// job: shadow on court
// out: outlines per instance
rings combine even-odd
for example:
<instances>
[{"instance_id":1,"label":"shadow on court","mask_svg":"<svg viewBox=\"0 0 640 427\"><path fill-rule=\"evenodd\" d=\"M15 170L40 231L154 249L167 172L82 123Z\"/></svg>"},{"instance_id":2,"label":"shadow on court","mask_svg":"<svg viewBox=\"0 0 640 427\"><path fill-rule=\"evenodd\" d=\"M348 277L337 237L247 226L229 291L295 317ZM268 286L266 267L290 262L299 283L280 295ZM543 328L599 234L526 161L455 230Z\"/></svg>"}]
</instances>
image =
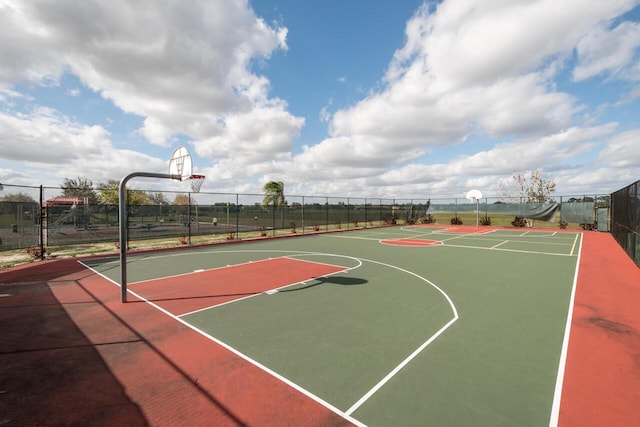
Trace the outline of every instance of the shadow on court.
<instances>
[{"instance_id":1,"label":"shadow on court","mask_svg":"<svg viewBox=\"0 0 640 427\"><path fill-rule=\"evenodd\" d=\"M85 268L74 259L41 262L0 272L0 403L0 425L120 425L135 426L158 425L214 425L219 426L272 425L351 425L346 420L213 342L148 305L120 303L117 286Z\"/></svg>"},{"instance_id":2,"label":"shadow on court","mask_svg":"<svg viewBox=\"0 0 640 427\"><path fill-rule=\"evenodd\" d=\"M139 407L128 398L123 387L111 373L95 346L75 324L46 282L62 275L83 269L76 263L60 262L53 269L48 262L26 269L16 269L0 274L0 320L2 327L0 348L0 425L103 425L109 423L135 426L148 424ZM113 342L106 345L121 345L125 342ZM74 305L88 304L79 299Z\"/></svg>"},{"instance_id":3,"label":"shadow on court","mask_svg":"<svg viewBox=\"0 0 640 427\"><path fill-rule=\"evenodd\" d=\"M330 276L326 277L321 277L317 278L311 283L304 283L297 286L295 285L291 287L284 289L279 290L279 292L291 292L304 290L328 283L333 284L349 286L354 285L362 285L368 283L368 280L359 278L339 276Z\"/></svg>"}]
</instances>

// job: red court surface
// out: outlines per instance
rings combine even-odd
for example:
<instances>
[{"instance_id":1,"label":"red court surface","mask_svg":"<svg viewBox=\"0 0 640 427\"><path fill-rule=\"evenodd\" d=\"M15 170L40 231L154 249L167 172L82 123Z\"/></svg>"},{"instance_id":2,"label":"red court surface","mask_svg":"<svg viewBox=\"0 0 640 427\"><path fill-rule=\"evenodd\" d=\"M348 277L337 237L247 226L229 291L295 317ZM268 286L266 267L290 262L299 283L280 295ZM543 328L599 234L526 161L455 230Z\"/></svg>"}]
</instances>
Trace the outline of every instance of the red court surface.
<instances>
[{"instance_id":1,"label":"red court surface","mask_svg":"<svg viewBox=\"0 0 640 427\"><path fill-rule=\"evenodd\" d=\"M401 238L397 239L389 239L381 240L380 243L388 245L397 246L414 247L437 246L444 245L441 241L425 239L409 238Z\"/></svg>"},{"instance_id":2,"label":"red court surface","mask_svg":"<svg viewBox=\"0 0 640 427\"><path fill-rule=\"evenodd\" d=\"M485 234L490 232L494 229L485 226L479 227L473 226L457 225L453 225L446 228L438 231L441 232L451 233L468 234Z\"/></svg>"},{"instance_id":3,"label":"red court surface","mask_svg":"<svg viewBox=\"0 0 640 427\"><path fill-rule=\"evenodd\" d=\"M585 232L575 299L559 420L559 426L640 426L640 310L640 270L618 245L609 233Z\"/></svg>"},{"instance_id":4,"label":"red court surface","mask_svg":"<svg viewBox=\"0 0 640 427\"><path fill-rule=\"evenodd\" d=\"M289 258L276 258L198 272L155 280L130 284L129 289L144 298L157 304L175 315L179 315L254 295L285 286L343 271L344 267L305 261Z\"/></svg>"},{"instance_id":5,"label":"red court surface","mask_svg":"<svg viewBox=\"0 0 640 427\"><path fill-rule=\"evenodd\" d=\"M306 425L310 426L351 425L348 421L264 371L149 305L141 302L120 303L119 287L83 268L74 259L38 264L34 268L47 282L35 283L36 275L27 273L28 282L20 282L22 269L0 273L3 294L12 295L0 299L0 311L4 331L0 345L0 375L3 393L0 402L0 425L78 425L177 426L181 425L250 426Z\"/></svg>"},{"instance_id":6,"label":"red court surface","mask_svg":"<svg viewBox=\"0 0 640 427\"><path fill-rule=\"evenodd\" d=\"M0 339L0 425L90 425L165 426L188 425L242 426L349 426L351 422L233 353L144 302L120 303L119 287L82 267L75 259L62 259L8 269L0 272L0 321L4 327ZM640 426L640 372L638 358L640 351L640 315L637 309L640 298L640 271L608 233L585 232L582 251L559 417L560 426Z\"/></svg>"}]
</instances>

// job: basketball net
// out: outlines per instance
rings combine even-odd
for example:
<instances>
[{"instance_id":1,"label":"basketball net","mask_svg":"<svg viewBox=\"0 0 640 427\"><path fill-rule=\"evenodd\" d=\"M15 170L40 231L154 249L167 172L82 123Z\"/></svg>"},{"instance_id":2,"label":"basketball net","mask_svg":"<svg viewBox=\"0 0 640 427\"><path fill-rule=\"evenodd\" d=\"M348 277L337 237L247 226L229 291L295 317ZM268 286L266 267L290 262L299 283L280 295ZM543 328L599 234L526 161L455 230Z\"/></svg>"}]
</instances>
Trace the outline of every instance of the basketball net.
<instances>
[{"instance_id":1,"label":"basketball net","mask_svg":"<svg viewBox=\"0 0 640 427\"><path fill-rule=\"evenodd\" d=\"M189 178L191 186L193 192L197 193L200 192L200 189L205 179L205 175L192 174Z\"/></svg>"}]
</instances>

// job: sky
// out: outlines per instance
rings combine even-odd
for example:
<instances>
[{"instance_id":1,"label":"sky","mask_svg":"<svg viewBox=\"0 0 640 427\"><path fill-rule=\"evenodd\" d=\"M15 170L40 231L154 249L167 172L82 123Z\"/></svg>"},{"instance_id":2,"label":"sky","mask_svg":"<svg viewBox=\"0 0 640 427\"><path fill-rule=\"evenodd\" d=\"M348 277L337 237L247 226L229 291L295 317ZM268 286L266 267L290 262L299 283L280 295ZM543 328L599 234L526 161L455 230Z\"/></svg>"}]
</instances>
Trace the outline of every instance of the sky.
<instances>
[{"instance_id":1,"label":"sky","mask_svg":"<svg viewBox=\"0 0 640 427\"><path fill-rule=\"evenodd\" d=\"M540 169L544 178L556 182L556 195L607 194L640 179L640 0L449 0L424 2L415 0L326 0L319 2L292 0L111 0L0 0L0 184L60 186L66 178L87 177L96 184L119 179L133 172L167 173L170 154L181 145L191 152L194 172L208 176L201 191L260 194L266 181L283 181L286 194L390 198L463 197L471 188L493 197L513 181L513 175ZM176 183L168 180L139 180L130 185L142 189L175 189Z\"/></svg>"}]
</instances>

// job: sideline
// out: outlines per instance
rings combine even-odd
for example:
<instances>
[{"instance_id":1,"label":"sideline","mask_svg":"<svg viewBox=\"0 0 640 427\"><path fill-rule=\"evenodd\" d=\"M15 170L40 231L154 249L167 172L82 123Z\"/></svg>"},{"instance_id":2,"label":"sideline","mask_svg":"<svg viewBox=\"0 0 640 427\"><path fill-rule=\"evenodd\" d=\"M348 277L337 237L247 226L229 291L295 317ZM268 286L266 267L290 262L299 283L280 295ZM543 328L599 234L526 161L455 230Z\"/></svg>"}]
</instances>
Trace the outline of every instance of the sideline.
<instances>
[{"instance_id":1,"label":"sideline","mask_svg":"<svg viewBox=\"0 0 640 427\"><path fill-rule=\"evenodd\" d=\"M567 360L568 350L571 328L573 320L574 305L580 267L582 244L583 239L581 237L578 247L578 252L576 262L573 284L568 309L564 335L557 374L552 407L549 425L553 427L557 426L559 417L565 371ZM573 247L571 252L573 254Z\"/></svg>"}]
</instances>

